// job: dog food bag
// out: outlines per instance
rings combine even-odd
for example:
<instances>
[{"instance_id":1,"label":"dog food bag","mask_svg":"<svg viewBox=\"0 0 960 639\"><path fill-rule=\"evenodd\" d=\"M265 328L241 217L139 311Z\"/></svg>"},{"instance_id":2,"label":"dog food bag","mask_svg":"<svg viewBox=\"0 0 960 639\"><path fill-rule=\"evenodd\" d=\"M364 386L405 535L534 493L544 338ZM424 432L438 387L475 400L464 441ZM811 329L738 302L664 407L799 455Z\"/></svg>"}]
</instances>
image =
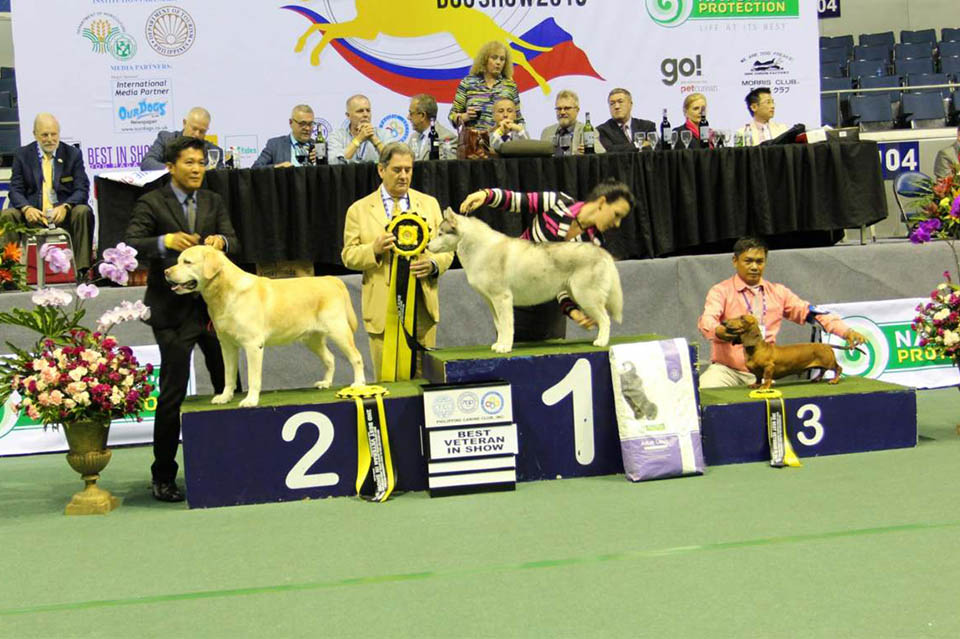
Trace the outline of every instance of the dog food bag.
<instances>
[{"instance_id":1,"label":"dog food bag","mask_svg":"<svg viewBox=\"0 0 960 639\"><path fill-rule=\"evenodd\" d=\"M614 397L624 467L628 480L637 481L703 473L704 465L690 349L684 338L614 345L609 350Z\"/></svg>"}]
</instances>

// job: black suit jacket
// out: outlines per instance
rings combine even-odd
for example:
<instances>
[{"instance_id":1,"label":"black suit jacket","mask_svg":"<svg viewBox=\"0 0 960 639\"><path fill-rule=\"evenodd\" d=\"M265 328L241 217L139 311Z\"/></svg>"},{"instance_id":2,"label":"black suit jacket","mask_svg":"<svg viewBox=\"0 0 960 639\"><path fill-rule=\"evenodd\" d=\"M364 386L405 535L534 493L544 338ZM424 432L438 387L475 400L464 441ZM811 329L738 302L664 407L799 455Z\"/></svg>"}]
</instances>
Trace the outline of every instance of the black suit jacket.
<instances>
[{"instance_id":1,"label":"black suit jacket","mask_svg":"<svg viewBox=\"0 0 960 639\"><path fill-rule=\"evenodd\" d=\"M710 147L709 142L704 142L702 141L694 135L689 146L690 149L709 149ZM678 140L675 148L681 150L685 148L679 136L682 131L687 130L686 123L672 129L678 133Z\"/></svg>"},{"instance_id":2,"label":"black suit jacket","mask_svg":"<svg viewBox=\"0 0 960 639\"><path fill-rule=\"evenodd\" d=\"M607 152L626 152L637 151L632 140L628 140L620 125L612 118L597 127L601 144ZM640 132L656 132L656 125L651 121L637 118L631 118L631 130L633 133Z\"/></svg>"},{"instance_id":3,"label":"black suit jacket","mask_svg":"<svg viewBox=\"0 0 960 639\"><path fill-rule=\"evenodd\" d=\"M38 153L38 143L34 142L20 148L14 160L10 182L9 197L10 206L19 209L29 206L42 209L42 199L43 178L41 162ZM84 168L82 152L72 145L60 143L54 156L53 167L53 181L59 204L68 203L72 205L87 204L89 192L89 181Z\"/></svg>"},{"instance_id":4,"label":"black suit jacket","mask_svg":"<svg viewBox=\"0 0 960 639\"><path fill-rule=\"evenodd\" d=\"M176 295L164 278L164 270L176 263L179 253L168 248L163 256L158 246L158 236L181 231L189 232L182 207L171 187L167 185L145 194L135 202L125 241L137 250L140 261L149 260L149 271L144 303L151 308L151 316L147 323L155 328L171 328L179 325L198 309L206 313L205 305L199 295ZM196 231L201 237L201 242L209 235L223 235L227 240L227 252L232 255L239 254L240 245L223 201L219 195L211 191L197 190L197 202Z\"/></svg>"},{"instance_id":5,"label":"black suit jacket","mask_svg":"<svg viewBox=\"0 0 960 639\"><path fill-rule=\"evenodd\" d=\"M142 159L139 168L144 171L151 170L161 170L167 168L164 160L165 154L166 144L178 137L182 136L182 131L160 131L147 153ZM216 168L223 168L225 159L223 149L207 140L204 140L204 155L211 148L220 150L220 158Z\"/></svg>"}]
</instances>

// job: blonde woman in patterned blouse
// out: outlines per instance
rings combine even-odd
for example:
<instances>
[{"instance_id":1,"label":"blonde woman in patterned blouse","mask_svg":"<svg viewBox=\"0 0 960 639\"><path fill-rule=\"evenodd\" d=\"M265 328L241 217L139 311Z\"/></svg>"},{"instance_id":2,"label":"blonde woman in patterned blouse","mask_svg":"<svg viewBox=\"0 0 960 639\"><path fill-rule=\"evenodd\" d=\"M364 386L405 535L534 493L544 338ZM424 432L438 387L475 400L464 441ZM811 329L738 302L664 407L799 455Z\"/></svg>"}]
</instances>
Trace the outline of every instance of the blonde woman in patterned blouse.
<instances>
[{"instance_id":1,"label":"blonde woman in patterned blouse","mask_svg":"<svg viewBox=\"0 0 960 639\"><path fill-rule=\"evenodd\" d=\"M477 54L468 76L463 79L458 87L449 117L450 122L457 127L465 126L483 130L489 130L495 127L493 112L494 103L500 98L510 98L517 106L516 121L522 124L519 95L516 83L512 79L513 65L510 49L501 42L491 41L484 45Z\"/></svg>"}]
</instances>

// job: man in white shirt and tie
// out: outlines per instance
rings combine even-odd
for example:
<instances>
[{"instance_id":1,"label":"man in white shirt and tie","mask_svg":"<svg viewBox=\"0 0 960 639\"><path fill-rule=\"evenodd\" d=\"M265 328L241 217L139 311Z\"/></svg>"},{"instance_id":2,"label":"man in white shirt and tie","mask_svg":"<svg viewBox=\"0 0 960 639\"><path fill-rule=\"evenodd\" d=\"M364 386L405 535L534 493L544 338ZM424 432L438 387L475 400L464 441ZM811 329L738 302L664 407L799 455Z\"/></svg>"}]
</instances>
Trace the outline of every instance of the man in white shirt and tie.
<instances>
[{"instance_id":1,"label":"man in white shirt and tie","mask_svg":"<svg viewBox=\"0 0 960 639\"><path fill-rule=\"evenodd\" d=\"M757 87L750 91L745 98L746 105L752 116L751 121L738 131L738 135L743 136L745 146L755 146L777 137L789 129L789 126L771 121L775 113L775 102L768 87Z\"/></svg>"},{"instance_id":2,"label":"man in white shirt and tie","mask_svg":"<svg viewBox=\"0 0 960 639\"><path fill-rule=\"evenodd\" d=\"M440 154L440 160L456 159L457 136L437 121L438 108L436 100L431 94L419 94L412 97L409 107L408 116L414 130L407 143L413 151L415 160L420 161L429 160L430 143L429 136L432 121L435 125L441 145Z\"/></svg>"}]
</instances>

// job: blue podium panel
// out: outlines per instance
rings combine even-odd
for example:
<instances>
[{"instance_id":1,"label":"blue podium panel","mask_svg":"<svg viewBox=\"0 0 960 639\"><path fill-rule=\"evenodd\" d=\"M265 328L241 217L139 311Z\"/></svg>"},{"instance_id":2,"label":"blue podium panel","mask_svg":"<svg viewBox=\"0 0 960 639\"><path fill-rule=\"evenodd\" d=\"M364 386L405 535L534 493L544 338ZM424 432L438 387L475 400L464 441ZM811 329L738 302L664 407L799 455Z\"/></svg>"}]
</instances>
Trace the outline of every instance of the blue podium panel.
<instances>
[{"instance_id":1,"label":"blue podium panel","mask_svg":"<svg viewBox=\"0 0 960 639\"><path fill-rule=\"evenodd\" d=\"M357 470L357 410L354 401L337 399L333 390L310 390L263 392L258 408L237 408L241 395L227 406L212 406L208 397L191 398L184 403L181 415L184 465L188 504L192 508L222 506L354 495ZM419 385L410 382L384 384L391 392L384 399L392 455L397 471L397 490L426 490L426 465L421 453L419 426L424 415Z\"/></svg>"},{"instance_id":2,"label":"blue podium panel","mask_svg":"<svg viewBox=\"0 0 960 639\"><path fill-rule=\"evenodd\" d=\"M798 457L807 457L898 448L913 447L917 442L917 420L915 389L858 377L844 377L839 384L800 382L778 384L774 387L783 393L788 435ZM701 389L702 437L704 457L707 465L715 465L770 460L766 428L766 410L764 400L749 399L747 387L719 389Z\"/></svg>"},{"instance_id":3,"label":"blue podium panel","mask_svg":"<svg viewBox=\"0 0 960 639\"><path fill-rule=\"evenodd\" d=\"M623 467L612 391L610 367L607 349L594 347L589 341L570 342L557 340L538 344L515 344L512 352L504 355L491 352L489 346L443 349L426 353L424 360L424 373L431 382L440 383L482 382L503 379L512 384L514 417L519 434L519 453L517 457L517 479L521 481L623 473ZM654 335L615 338L612 343L625 343L663 339Z\"/></svg>"}]
</instances>

